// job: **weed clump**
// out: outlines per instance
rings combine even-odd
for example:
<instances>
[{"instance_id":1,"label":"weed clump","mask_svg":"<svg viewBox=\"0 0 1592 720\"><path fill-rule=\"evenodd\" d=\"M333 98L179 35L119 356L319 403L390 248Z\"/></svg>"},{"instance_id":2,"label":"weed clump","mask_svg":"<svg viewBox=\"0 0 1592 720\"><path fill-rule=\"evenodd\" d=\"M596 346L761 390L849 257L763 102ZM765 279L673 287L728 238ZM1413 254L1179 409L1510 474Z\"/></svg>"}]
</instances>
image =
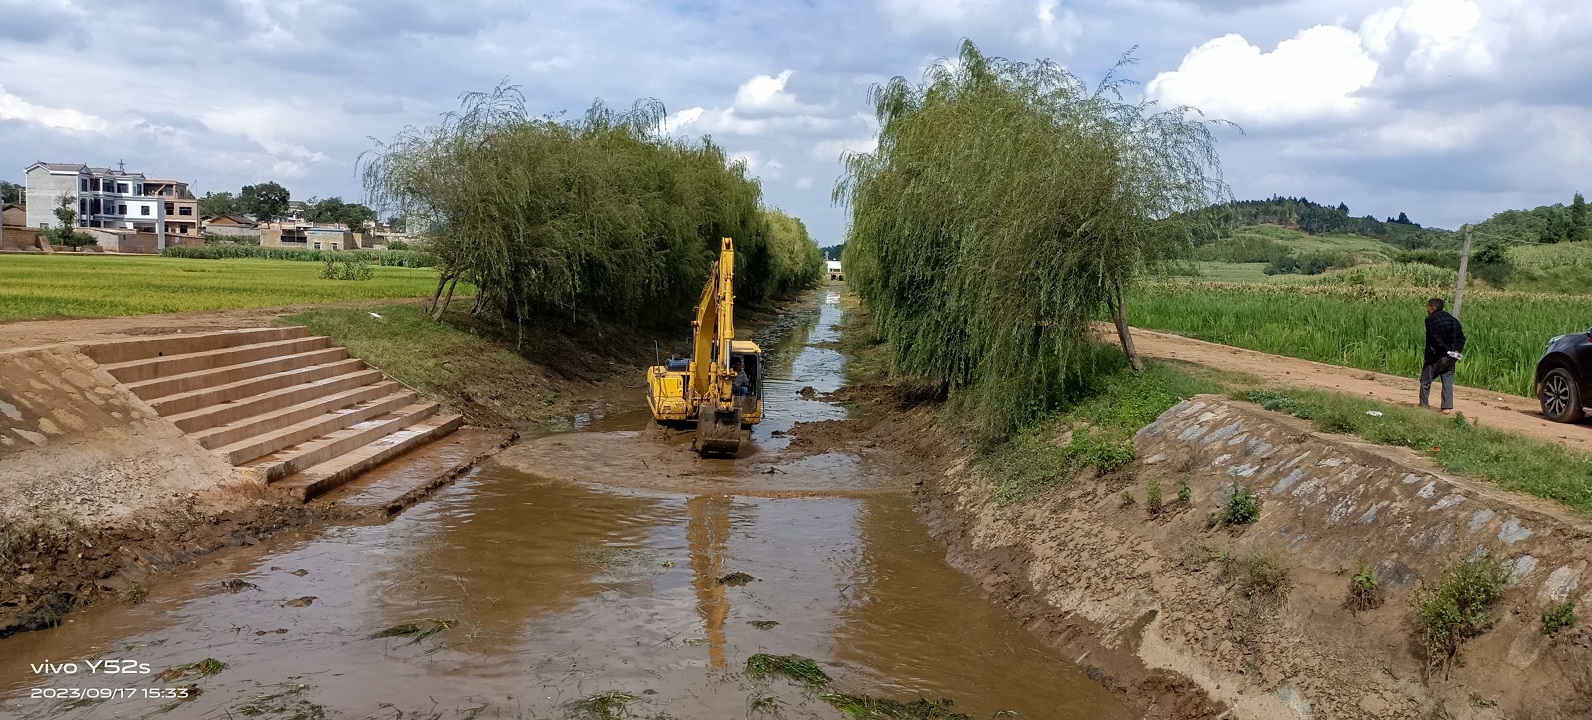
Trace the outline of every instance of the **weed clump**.
<instances>
[{"instance_id":1,"label":"weed clump","mask_svg":"<svg viewBox=\"0 0 1592 720\"><path fill-rule=\"evenodd\" d=\"M972 716L951 710L953 703L949 699L935 700L921 699L908 703L893 700L841 693L824 693L821 698L852 718L863 720L972 720Z\"/></svg>"},{"instance_id":2,"label":"weed clump","mask_svg":"<svg viewBox=\"0 0 1592 720\"><path fill-rule=\"evenodd\" d=\"M1192 495L1187 476L1180 479L1177 494L1177 498L1179 503L1185 506L1190 505L1192 501Z\"/></svg>"},{"instance_id":3,"label":"weed clump","mask_svg":"<svg viewBox=\"0 0 1592 720\"><path fill-rule=\"evenodd\" d=\"M1287 569L1278 559L1264 553L1252 553L1233 560L1230 555L1223 559L1227 564L1227 571L1234 579L1237 590L1247 599L1265 604L1279 602L1286 597L1293 586L1291 576Z\"/></svg>"},{"instance_id":4,"label":"weed clump","mask_svg":"<svg viewBox=\"0 0 1592 720\"><path fill-rule=\"evenodd\" d=\"M1158 479L1151 479L1148 484L1146 505L1146 509L1149 515L1153 517L1159 514L1162 509L1162 492L1160 483Z\"/></svg>"},{"instance_id":5,"label":"weed clump","mask_svg":"<svg viewBox=\"0 0 1592 720\"><path fill-rule=\"evenodd\" d=\"M1562 629L1572 626L1575 621L1575 603L1573 598L1567 598L1564 602L1551 605L1542 615L1543 633L1551 636Z\"/></svg>"},{"instance_id":6,"label":"weed clump","mask_svg":"<svg viewBox=\"0 0 1592 720\"><path fill-rule=\"evenodd\" d=\"M384 629L371 635L369 639L396 637L411 637L410 644L416 644L428 638L454 627L457 623L453 620L444 620L428 618L419 621L401 624Z\"/></svg>"},{"instance_id":7,"label":"weed clump","mask_svg":"<svg viewBox=\"0 0 1592 720\"><path fill-rule=\"evenodd\" d=\"M118 591L117 595L120 600L125 603L134 605L141 604L147 600L149 595L148 589L141 585L136 583Z\"/></svg>"},{"instance_id":8,"label":"weed clump","mask_svg":"<svg viewBox=\"0 0 1592 720\"><path fill-rule=\"evenodd\" d=\"M624 692L611 691L597 694L571 702L568 707L580 716L594 720L618 720L625 717L625 708L628 703L634 700L634 696Z\"/></svg>"},{"instance_id":9,"label":"weed clump","mask_svg":"<svg viewBox=\"0 0 1592 720\"><path fill-rule=\"evenodd\" d=\"M1354 575L1350 578L1347 606L1357 612L1363 612L1380 607L1384 599L1382 589L1375 575L1374 569L1367 565L1361 559Z\"/></svg>"},{"instance_id":10,"label":"weed clump","mask_svg":"<svg viewBox=\"0 0 1592 720\"><path fill-rule=\"evenodd\" d=\"M795 655L779 656L764 654L755 654L748 658L746 665L747 675L754 680L765 680L777 675L786 677L802 684L810 689L822 689L828 685L830 678L813 660Z\"/></svg>"},{"instance_id":11,"label":"weed clump","mask_svg":"<svg viewBox=\"0 0 1592 720\"><path fill-rule=\"evenodd\" d=\"M1415 594L1414 605L1419 624L1420 639L1427 656L1428 669L1447 668L1456 658L1464 642L1483 633L1499 619L1497 608L1502 599L1509 568L1497 553L1487 552L1459 562L1448 569L1435 583L1422 585Z\"/></svg>"}]
</instances>

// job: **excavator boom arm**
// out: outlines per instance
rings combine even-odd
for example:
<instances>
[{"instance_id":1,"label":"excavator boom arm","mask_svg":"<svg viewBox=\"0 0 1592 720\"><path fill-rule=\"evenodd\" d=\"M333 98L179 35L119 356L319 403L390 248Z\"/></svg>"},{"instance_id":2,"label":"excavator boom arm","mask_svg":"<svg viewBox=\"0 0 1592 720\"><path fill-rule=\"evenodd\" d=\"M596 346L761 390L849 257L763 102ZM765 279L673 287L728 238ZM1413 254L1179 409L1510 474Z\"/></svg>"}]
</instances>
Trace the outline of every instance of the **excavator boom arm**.
<instances>
[{"instance_id":1,"label":"excavator boom arm","mask_svg":"<svg viewBox=\"0 0 1592 720\"><path fill-rule=\"evenodd\" d=\"M693 396L702 400L712 400L719 409L729 410L733 404L729 366L729 349L734 336L733 315L733 300L734 252L731 238L723 238L719 259L714 263L693 323L694 343L691 371L691 388Z\"/></svg>"}]
</instances>

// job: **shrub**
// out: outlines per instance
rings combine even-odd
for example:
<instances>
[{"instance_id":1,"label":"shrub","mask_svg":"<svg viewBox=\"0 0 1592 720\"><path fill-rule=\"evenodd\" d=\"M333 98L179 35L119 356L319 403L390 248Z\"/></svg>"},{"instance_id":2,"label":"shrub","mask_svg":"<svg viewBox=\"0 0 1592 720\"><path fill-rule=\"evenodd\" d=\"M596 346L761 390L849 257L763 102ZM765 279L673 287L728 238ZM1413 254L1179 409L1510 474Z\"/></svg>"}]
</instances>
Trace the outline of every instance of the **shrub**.
<instances>
[{"instance_id":1,"label":"shrub","mask_svg":"<svg viewBox=\"0 0 1592 720\"><path fill-rule=\"evenodd\" d=\"M1348 268L1358 263L1358 259L1351 253L1335 253L1331 254L1311 253L1313 254L1291 255L1277 258L1271 261L1262 272L1267 275L1287 274L1320 275L1333 268Z\"/></svg>"},{"instance_id":2,"label":"shrub","mask_svg":"<svg viewBox=\"0 0 1592 720\"><path fill-rule=\"evenodd\" d=\"M1180 479L1177 495L1179 503L1186 505L1190 505L1192 500L1191 489L1186 475Z\"/></svg>"},{"instance_id":3,"label":"shrub","mask_svg":"<svg viewBox=\"0 0 1592 720\"><path fill-rule=\"evenodd\" d=\"M1561 629L1569 627L1575 623L1575 604L1573 596L1560 603L1556 603L1550 606L1542 615L1543 633L1550 635L1557 633Z\"/></svg>"},{"instance_id":4,"label":"shrub","mask_svg":"<svg viewBox=\"0 0 1592 720\"><path fill-rule=\"evenodd\" d=\"M372 276L369 258L363 255L351 253L344 254L332 253L326 253L323 257L323 267L320 275L323 279L340 280L369 280Z\"/></svg>"},{"instance_id":5,"label":"shrub","mask_svg":"<svg viewBox=\"0 0 1592 720\"><path fill-rule=\"evenodd\" d=\"M1464 642L1483 633L1499 619L1497 607L1502 599L1509 568L1499 553L1485 552L1454 564L1435 583L1422 585L1414 595L1414 605L1420 628L1420 640L1426 655L1429 669L1450 666Z\"/></svg>"},{"instance_id":6,"label":"shrub","mask_svg":"<svg viewBox=\"0 0 1592 720\"><path fill-rule=\"evenodd\" d=\"M1220 516L1220 524L1228 526L1246 525L1256 522L1260 514L1260 504L1250 488L1235 482L1233 486L1233 491Z\"/></svg>"},{"instance_id":7,"label":"shrub","mask_svg":"<svg viewBox=\"0 0 1592 720\"><path fill-rule=\"evenodd\" d=\"M1279 560L1272 556L1262 553L1251 553L1240 558L1235 561L1229 560L1229 568L1236 576L1238 590L1248 599L1264 601L1279 601L1287 595L1293 585L1289 571Z\"/></svg>"},{"instance_id":8,"label":"shrub","mask_svg":"<svg viewBox=\"0 0 1592 720\"><path fill-rule=\"evenodd\" d=\"M1376 578L1374 570L1361 559L1354 575L1350 578L1348 606L1355 611L1365 611L1374 609L1382 604L1383 598L1382 588Z\"/></svg>"},{"instance_id":9,"label":"shrub","mask_svg":"<svg viewBox=\"0 0 1592 720\"><path fill-rule=\"evenodd\" d=\"M1162 491L1160 483L1158 479L1151 479L1148 486L1147 494L1146 509L1151 516L1158 515L1162 508Z\"/></svg>"}]
</instances>

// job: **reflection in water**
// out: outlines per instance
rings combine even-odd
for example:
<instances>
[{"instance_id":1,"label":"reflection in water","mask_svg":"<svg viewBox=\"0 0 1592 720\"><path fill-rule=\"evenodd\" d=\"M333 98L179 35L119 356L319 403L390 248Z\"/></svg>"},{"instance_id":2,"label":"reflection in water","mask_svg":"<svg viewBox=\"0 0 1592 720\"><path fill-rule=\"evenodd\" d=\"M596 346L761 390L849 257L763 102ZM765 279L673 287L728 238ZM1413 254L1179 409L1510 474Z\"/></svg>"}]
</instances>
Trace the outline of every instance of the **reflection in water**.
<instances>
[{"instance_id":1,"label":"reflection in water","mask_svg":"<svg viewBox=\"0 0 1592 720\"><path fill-rule=\"evenodd\" d=\"M729 612L729 604L725 594L725 587L719 580L723 575L723 562L730 531L730 496L697 496L687 501L689 519L687 535L697 603L697 610L703 621L709 647L711 667L717 669L725 667L725 622Z\"/></svg>"}]
</instances>

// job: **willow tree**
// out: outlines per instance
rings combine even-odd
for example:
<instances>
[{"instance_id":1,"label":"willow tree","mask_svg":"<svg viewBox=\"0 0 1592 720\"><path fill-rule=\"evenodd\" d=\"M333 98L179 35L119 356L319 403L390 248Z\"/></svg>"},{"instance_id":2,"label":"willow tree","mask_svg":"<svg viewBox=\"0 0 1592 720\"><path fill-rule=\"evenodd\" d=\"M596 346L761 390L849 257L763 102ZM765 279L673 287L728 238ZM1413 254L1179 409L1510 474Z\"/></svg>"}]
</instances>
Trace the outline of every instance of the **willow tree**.
<instances>
[{"instance_id":1,"label":"willow tree","mask_svg":"<svg viewBox=\"0 0 1592 720\"><path fill-rule=\"evenodd\" d=\"M363 174L370 198L386 211L428 220L429 248L441 258L442 272L433 304L433 315L439 318L460 281L476 286L475 312L490 310L516 322L555 314L583 320L644 324L680 319L695 303L722 236L736 239L740 269L754 267L774 276L788 272L785 254L773 254L759 182L710 139L682 140L662 133L663 106L647 99L619 111L597 102L578 121L531 115L518 89L502 85L490 93L465 94L461 109L429 128L408 128L363 158ZM753 281L740 293L751 305L774 299L773 290Z\"/></svg>"},{"instance_id":2,"label":"willow tree","mask_svg":"<svg viewBox=\"0 0 1592 720\"><path fill-rule=\"evenodd\" d=\"M1124 102L1114 75L1092 88L1052 62L1020 63L983 55L971 42L964 42L957 58L936 63L917 84L898 77L869 91L880 131L875 151L848 155L834 198L852 211L845 251L847 278L869 304L875 325L898 368L932 377L979 407L988 434L999 435L1059 400L1082 365L1093 336L1091 324L1109 309L1130 364L1141 369L1128 329L1124 297L1136 274L1180 255L1203 208L1225 196L1210 126L1188 107L1161 111L1148 103Z\"/></svg>"}]
</instances>

